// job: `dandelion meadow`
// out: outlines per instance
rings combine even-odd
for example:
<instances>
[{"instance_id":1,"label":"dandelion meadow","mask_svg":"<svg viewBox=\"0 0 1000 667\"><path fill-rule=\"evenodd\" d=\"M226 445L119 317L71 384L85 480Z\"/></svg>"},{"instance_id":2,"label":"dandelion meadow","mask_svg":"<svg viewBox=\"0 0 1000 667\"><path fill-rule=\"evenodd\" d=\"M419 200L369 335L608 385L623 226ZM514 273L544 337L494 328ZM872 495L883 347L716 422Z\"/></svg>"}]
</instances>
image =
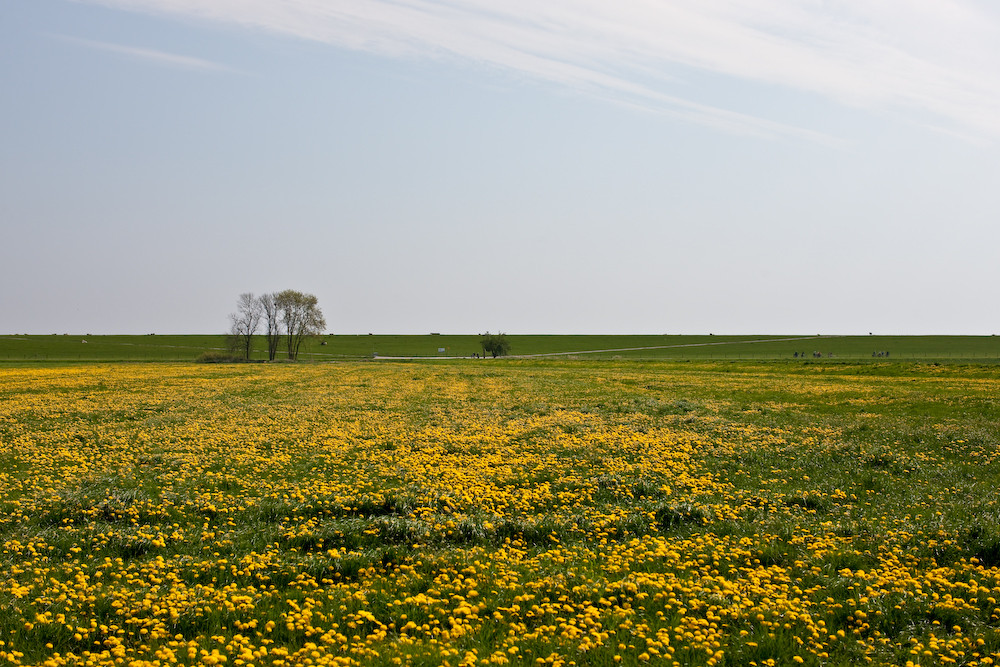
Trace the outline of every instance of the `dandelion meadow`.
<instances>
[{"instance_id":1,"label":"dandelion meadow","mask_svg":"<svg viewBox=\"0 0 1000 667\"><path fill-rule=\"evenodd\" d=\"M13 665L702 665L993 664L1000 659L1000 458L1000 368L981 366L540 361L292 365L93 364L0 369L0 662Z\"/></svg>"}]
</instances>

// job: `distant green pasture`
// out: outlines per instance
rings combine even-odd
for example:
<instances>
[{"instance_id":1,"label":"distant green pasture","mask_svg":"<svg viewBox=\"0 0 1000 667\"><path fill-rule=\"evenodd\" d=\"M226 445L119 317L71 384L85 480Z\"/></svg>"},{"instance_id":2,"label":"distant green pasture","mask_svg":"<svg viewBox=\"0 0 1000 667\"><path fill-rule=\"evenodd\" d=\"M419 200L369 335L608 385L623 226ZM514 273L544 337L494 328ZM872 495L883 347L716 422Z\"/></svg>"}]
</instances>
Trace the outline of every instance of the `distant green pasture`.
<instances>
[{"instance_id":1,"label":"distant green pasture","mask_svg":"<svg viewBox=\"0 0 1000 667\"><path fill-rule=\"evenodd\" d=\"M813 362L904 360L971 362L1000 362L1000 336L764 336L598 335L509 335L513 355L590 359L754 360L779 360ZM206 351L224 351L227 345L223 335L125 335L121 336L55 335L0 335L0 362L147 361L191 361ZM397 357L439 358L444 357L467 357L481 352L478 335L329 335L308 341L301 358L312 361ZM264 360L266 356L263 337L255 345L254 360Z\"/></svg>"}]
</instances>

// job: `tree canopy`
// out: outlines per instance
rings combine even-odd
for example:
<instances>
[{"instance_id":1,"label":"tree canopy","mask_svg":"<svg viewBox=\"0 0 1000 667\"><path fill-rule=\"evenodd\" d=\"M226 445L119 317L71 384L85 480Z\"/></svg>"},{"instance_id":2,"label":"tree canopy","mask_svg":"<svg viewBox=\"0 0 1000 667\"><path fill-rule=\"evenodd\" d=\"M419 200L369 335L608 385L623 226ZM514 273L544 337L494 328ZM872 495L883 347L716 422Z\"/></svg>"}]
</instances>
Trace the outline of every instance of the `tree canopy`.
<instances>
[{"instance_id":1,"label":"tree canopy","mask_svg":"<svg viewBox=\"0 0 1000 667\"><path fill-rule=\"evenodd\" d=\"M285 290L274 295L274 300L280 314L286 337L288 356L292 360L297 359L302 341L308 336L321 334L326 326L326 321L318 305L318 301L316 296L292 290Z\"/></svg>"},{"instance_id":2,"label":"tree canopy","mask_svg":"<svg viewBox=\"0 0 1000 667\"><path fill-rule=\"evenodd\" d=\"M283 335L286 340L287 358L294 360L298 358L302 344L307 337L322 333L327 325L315 295L293 290L284 290L276 293L266 293L256 297L251 293L240 294L237 303L237 312L231 314L230 338L232 347L246 360L251 358L254 336L263 320L269 360L274 361Z\"/></svg>"},{"instance_id":3,"label":"tree canopy","mask_svg":"<svg viewBox=\"0 0 1000 667\"><path fill-rule=\"evenodd\" d=\"M260 300L251 293L243 293L237 299L237 312L230 314L230 346L232 350L245 360L250 360L253 344L253 337L259 326L262 315L262 308Z\"/></svg>"},{"instance_id":4,"label":"tree canopy","mask_svg":"<svg viewBox=\"0 0 1000 667\"><path fill-rule=\"evenodd\" d=\"M484 354L488 354L495 358L499 356L505 356L509 354L511 347L505 333L490 334L488 331L481 336L481 344Z\"/></svg>"}]
</instances>

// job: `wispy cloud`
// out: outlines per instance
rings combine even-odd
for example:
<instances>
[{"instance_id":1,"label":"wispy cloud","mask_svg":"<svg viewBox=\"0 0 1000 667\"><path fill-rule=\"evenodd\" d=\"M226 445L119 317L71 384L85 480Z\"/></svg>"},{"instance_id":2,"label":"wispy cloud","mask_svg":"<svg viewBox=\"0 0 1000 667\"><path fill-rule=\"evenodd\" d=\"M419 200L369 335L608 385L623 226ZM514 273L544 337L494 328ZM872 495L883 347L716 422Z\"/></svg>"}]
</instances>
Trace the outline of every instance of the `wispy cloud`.
<instances>
[{"instance_id":1,"label":"wispy cloud","mask_svg":"<svg viewBox=\"0 0 1000 667\"><path fill-rule=\"evenodd\" d=\"M756 116L734 101L712 105L698 100L697 71L809 93L843 105L883 113L895 113L914 122L974 137L1000 138L1000 9L988 0L626 0L504 0L258 0L80 0L118 8L237 24L392 57L457 59L580 90L733 131L821 136Z\"/></svg>"},{"instance_id":2,"label":"wispy cloud","mask_svg":"<svg viewBox=\"0 0 1000 667\"><path fill-rule=\"evenodd\" d=\"M235 71L226 65L195 57L182 55L151 49L124 45L108 42L83 39L64 35L52 34L51 36L59 40L87 47L111 52L152 62L161 65L196 70L227 71Z\"/></svg>"}]
</instances>

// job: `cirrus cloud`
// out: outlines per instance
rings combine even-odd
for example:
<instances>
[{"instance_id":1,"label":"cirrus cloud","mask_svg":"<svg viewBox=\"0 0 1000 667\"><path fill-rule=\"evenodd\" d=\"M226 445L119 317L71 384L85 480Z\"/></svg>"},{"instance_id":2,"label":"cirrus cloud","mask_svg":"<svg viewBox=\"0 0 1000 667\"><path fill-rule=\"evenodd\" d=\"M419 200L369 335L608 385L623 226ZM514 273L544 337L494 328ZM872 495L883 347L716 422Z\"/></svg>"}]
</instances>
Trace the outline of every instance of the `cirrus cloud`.
<instances>
[{"instance_id":1,"label":"cirrus cloud","mask_svg":"<svg viewBox=\"0 0 1000 667\"><path fill-rule=\"evenodd\" d=\"M167 66L196 70L222 71L231 72L235 70L223 64L200 58L152 49L124 45L111 42L90 40L64 35L52 34L51 37L70 43L86 47L110 52Z\"/></svg>"},{"instance_id":2,"label":"cirrus cloud","mask_svg":"<svg viewBox=\"0 0 1000 667\"><path fill-rule=\"evenodd\" d=\"M824 138L819 133L763 118L749 111L701 101L686 81L700 72L807 93L848 107L899 115L913 122L972 137L995 139L1000 135L1000 10L988 3L969 0L728 0L548 0L543 3L523 0L298 0L78 0L122 9L233 24L396 58L426 58L458 60L556 84L730 131Z\"/></svg>"}]
</instances>

